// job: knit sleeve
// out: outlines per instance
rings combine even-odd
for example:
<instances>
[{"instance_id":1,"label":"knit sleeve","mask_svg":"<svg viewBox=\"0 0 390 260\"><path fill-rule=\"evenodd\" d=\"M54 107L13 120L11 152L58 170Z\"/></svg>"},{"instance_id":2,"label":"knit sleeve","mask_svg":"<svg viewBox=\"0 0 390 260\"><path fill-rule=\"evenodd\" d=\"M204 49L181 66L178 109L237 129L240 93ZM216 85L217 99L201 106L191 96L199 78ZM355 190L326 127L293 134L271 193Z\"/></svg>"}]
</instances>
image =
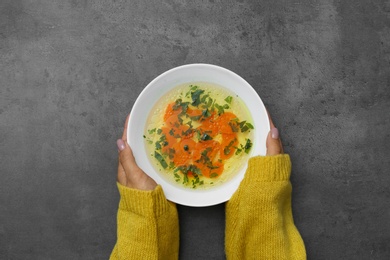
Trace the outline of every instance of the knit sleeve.
<instances>
[{"instance_id":1,"label":"knit sleeve","mask_svg":"<svg viewBox=\"0 0 390 260\"><path fill-rule=\"evenodd\" d=\"M225 251L229 260L242 259L278 259L295 260L306 259L306 254L303 241L294 223L292 214L291 203L291 194L292 188L289 180L291 171L291 166L290 157L286 154L282 155L270 156L259 156L251 158L248 163L248 168L244 178L238 189L226 205Z\"/></svg>"},{"instance_id":2,"label":"knit sleeve","mask_svg":"<svg viewBox=\"0 0 390 260\"><path fill-rule=\"evenodd\" d=\"M128 188L117 183L120 195L119 207L117 217L117 241L109 259L132 259L136 260L167 259L178 259L179 247L179 230L177 209L175 204L168 201L166 199L161 186L157 186L154 191L144 191Z\"/></svg>"}]
</instances>

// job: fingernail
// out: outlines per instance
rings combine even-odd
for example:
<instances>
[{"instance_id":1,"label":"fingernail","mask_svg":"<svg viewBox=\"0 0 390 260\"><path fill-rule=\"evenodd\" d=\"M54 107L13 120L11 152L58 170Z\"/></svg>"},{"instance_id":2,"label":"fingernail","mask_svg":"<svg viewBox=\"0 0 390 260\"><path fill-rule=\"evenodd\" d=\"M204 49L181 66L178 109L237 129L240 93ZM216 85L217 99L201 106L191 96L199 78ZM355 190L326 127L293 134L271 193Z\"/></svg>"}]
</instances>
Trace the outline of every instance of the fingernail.
<instances>
[{"instance_id":1,"label":"fingernail","mask_svg":"<svg viewBox=\"0 0 390 260\"><path fill-rule=\"evenodd\" d=\"M118 139L117 142L118 149L121 151L125 149L125 144L123 140L122 139Z\"/></svg>"},{"instance_id":2,"label":"fingernail","mask_svg":"<svg viewBox=\"0 0 390 260\"><path fill-rule=\"evenodd\" d=\"M272 128L271 131L271 137L274 139L278 139L279 137L279 132L277 128Z\"/></svg>"}]
</instances>

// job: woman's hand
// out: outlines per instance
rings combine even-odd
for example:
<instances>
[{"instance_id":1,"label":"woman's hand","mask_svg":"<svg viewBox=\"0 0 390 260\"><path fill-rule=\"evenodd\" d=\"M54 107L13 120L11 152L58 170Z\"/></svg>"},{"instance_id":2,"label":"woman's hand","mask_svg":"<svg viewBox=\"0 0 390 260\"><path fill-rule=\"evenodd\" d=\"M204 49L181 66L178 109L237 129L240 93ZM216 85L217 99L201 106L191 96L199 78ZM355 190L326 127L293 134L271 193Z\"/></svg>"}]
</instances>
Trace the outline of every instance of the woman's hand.
<instances>
[{"instance_id":1,"label":"woman's hand","mask_svg":"<svg viewBox=\"0 0 390 260\"><path fill-rule=\"evenodd\" d=\"M144 190L154 190L157 185L155 181L146 174L136 163L131 149L127 143L127 127L129 116L126 119L123 133L122 138L117 140L117 144L119 152L119 157L118 174L117 179L120 184L127 187L135 189Z\"/></svg>"},{"instance_id":2,"label":"woman's hand","mask_svg":"<svg viewBox=\"0 0 390 260\"><path fill-rule=\"evenodd\" d=\"M267 150L266 155L269 156L281 154L283 154L283 148L282 143L279 137L279 132L277 128L276 129L271 118L270 114L268 113L270 124L271 128L269 133L268 134L266 142L266 146Z\"/></svg>"}]
</instances>

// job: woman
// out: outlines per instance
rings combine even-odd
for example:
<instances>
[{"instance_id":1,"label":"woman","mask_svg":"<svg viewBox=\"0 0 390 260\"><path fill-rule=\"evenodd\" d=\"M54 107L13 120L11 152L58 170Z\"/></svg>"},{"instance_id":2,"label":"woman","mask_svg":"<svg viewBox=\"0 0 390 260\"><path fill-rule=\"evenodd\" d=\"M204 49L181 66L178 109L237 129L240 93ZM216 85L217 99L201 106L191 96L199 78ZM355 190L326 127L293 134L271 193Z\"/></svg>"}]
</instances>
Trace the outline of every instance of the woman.
<instances>
[{"instance_id":1,"label":"woman","mask_svg":"<svg viewBox=\"0 0 390 260\"><path fill-rule=\"evenodd\" d=\"M303 241L294 224L291 207L291 184L289 180L291 171L291 163L288 155L284 154L278 131L270 119L271 129L266 139L267 152L266 156L255 156L250 159L245 176L238 189L226 204L225 252L228 259L307 259ZM119 153L118 179L117 183L121 198L119 205L117 220L117 241L111 255L110 259L160 259L165 260L178 259L179 249L179 232L178 215L175 204L166 200L162 188L139 168L136 163L131 150L127 143L127 118L122 138L117 141Z\"/></svg>"}]
</instances>

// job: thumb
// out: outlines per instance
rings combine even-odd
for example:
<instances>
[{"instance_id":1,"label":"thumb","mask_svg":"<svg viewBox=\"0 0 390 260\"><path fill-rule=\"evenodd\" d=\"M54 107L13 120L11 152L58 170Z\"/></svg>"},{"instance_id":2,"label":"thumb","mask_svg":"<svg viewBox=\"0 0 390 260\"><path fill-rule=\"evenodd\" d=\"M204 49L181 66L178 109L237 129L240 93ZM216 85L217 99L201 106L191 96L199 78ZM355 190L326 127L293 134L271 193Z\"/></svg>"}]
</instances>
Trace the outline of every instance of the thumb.
<instances>
[{"instance_id":1,"label":"thumb","mask_svg":"<svg viewBox=\"0 0 390 260\"><path fill-rule=\"evenodd\" d=\"M117 144L119 151L119 160L124 169L126 174L128 174L138 167L135 161L132 151L129 146L124 140L120 139L117 140Z\"/></svg>"},{"instance_id":2,"label":"thumb","mask_svg":"<svg viewBox=\"0 0 390 260\"><path fill-rule=\"evenodd\" d=\"M283 150L280 138L279 137L279 132L277 128L276 128L272 125L271 129L268 134L266 142L266 146L267 150L266 155L268 156L277 155L283 153Z\"/></svg>"}]
</instances>

